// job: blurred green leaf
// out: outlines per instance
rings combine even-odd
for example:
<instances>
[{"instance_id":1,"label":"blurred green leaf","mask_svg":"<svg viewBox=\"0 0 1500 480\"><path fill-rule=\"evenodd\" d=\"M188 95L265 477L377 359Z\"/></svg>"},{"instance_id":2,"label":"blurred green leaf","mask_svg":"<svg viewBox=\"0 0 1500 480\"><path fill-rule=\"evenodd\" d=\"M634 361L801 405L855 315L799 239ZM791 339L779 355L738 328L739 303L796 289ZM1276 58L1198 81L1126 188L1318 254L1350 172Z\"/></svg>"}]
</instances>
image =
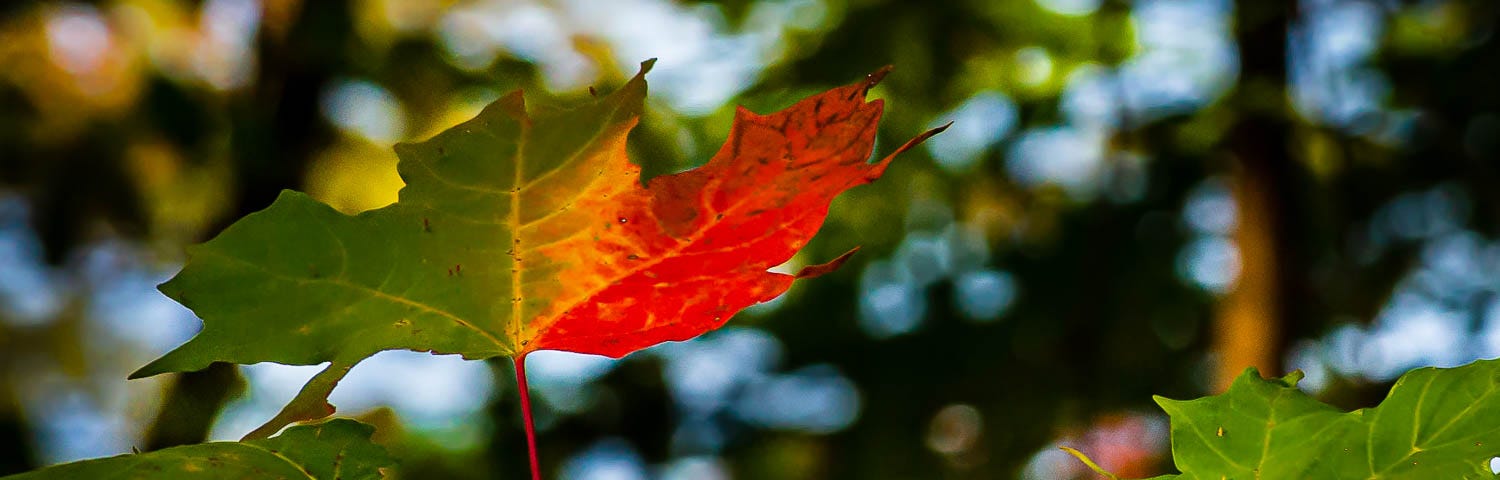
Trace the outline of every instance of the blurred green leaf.
<instances>
[{"instance_id":1,"label":"blurred green leaf","mask_svg":"<svg viewBox=\"0 0 1500 480\"><path fill-rule=\"evenodd\" d=\"M233 479L256 480L288 479L351 480L384 478L383 469L393 467L396 463L381 446L370 442L374 427L347 419L335 419L324 423L291 427L274 438L236 442L219 442L176 447L148 453L130 454L64 464L8 477L4 480L135 479Z\"/></svg>"}]
</instances>

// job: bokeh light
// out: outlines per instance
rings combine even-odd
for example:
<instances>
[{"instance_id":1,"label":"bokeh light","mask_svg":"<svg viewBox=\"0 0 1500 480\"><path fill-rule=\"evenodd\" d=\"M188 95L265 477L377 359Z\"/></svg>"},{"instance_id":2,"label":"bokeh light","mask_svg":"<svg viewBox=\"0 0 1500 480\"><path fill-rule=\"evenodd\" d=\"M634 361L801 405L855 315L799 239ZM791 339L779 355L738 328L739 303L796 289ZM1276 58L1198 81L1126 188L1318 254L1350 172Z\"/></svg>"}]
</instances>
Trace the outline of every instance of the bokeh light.
<instances>
[{"instance_id":1,"label":"bokeh light","mask_svg":"<svg viewBox=\"0 0 1500 480\"><path fill-rule=\"evenodd\" d=\"M691 168L719 149L738 105L766 113L891 63L896 69L870 94L886 103L875 158L927 128L953 123L946 132L900 157L880 181L854 189L833 204L820 237L776 271L788 273L862 246L845 267L736 316L724 329L617 359L557 352L528 356L548 479L893 478L1089 478L1087 469L1055 446L1076 446L1122 477L1170 472L1166 423L1149 395L1188 398L1213 393L1227 319L1259 305L1278 338L1249 338L1240 344L1305 375L1299 387L1344 408L1369 407L1398 375L1415 367L1456 365L1500 355L1500 242L1493 164L1500 152L1500 104L1490 92L1499 65L1492 7L1485 2L1305 0L1282 12L1273 3L1220 0L1018 0L932 3L807 0L442 1L111 0L24 3L0 8L0 442L0 473L169 445L162 421L181 423L201 439L234 440L271 416L322 366L249 365L125 382L125 375L196 333L194 313L156 291L187 260L184 251L289 189L302 190L350 215L393 203L402 184L392 144L429 138L518 87L538 109L573 105L620 85L645 59L656 58L647 110L630 138L630 154L651 176ZM407 460L402 477L489 478L519 475L523 451L511 363L393 350L363 361L333 392L339 412L377 425L378 439ZM169 409L186 404L206 412L200 421ZM1272 29L1244 25L1269 17Z\"/></svg>"}]
</instances>

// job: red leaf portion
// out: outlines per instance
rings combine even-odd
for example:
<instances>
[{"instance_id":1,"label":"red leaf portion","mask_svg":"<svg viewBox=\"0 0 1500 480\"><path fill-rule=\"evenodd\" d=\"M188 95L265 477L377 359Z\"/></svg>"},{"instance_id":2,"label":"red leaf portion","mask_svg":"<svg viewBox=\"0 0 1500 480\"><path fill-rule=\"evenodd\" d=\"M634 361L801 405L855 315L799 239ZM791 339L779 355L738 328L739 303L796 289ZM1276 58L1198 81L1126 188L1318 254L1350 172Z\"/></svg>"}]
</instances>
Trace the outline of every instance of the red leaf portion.
<instances>
[{"instance_id":1,"label":"red leaf portion","mask_svg":"<svg viewBox=\"0 0 1500 480\"><path fill-rule=\"evenodd\" d=\"M796 276L767 271L789 259L813 237L826 218L831 200L845 190L878 179L894 156L943 129L935 129L915 138L878 163L868 163L884 103L864 100L866 94L888 71L884 68L860 82L810 97L780 112L764 116L739 108L728 140L718 153L700 168L652 179L646 187L617 185L590 228L595 265L563 275L558 282L595 285L551 311L532 318L522 327L520 356L535 350L552 349L618 357L664 341L684 340L721 326L738 311L786 292L794 279L828 273L849 257L848 253L828 264L808 267ZM579 245L560 244L535 250L550 259L579 258Z\"/></svg>"}]
</instances>

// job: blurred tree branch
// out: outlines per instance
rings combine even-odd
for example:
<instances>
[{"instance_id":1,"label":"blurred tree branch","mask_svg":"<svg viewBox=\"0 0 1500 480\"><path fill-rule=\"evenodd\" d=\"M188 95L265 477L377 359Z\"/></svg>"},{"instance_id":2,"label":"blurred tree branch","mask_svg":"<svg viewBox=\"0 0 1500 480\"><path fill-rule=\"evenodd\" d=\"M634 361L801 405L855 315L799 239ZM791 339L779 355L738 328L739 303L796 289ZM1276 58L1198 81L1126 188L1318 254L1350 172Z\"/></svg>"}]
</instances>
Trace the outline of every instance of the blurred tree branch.
<instances>
[{"instance_id":1,"label":"blurred tree branch","mask_svg":"<svg viewBox=\"0 0 1500 480\"><path fill-rule=\"evenodd\" d=\"M204 442L219 414L228 401L244 391L246 383L234 364L216 363L201 371L176 375L166 394L166 399L146 435L143 451L153 451L175 446Z\"/></svg>"},{"instance_id":2,"label":"blurred tree branch","mask_svg":"<svg viewBox=\"0 0 1500 480\"><path fill-rule=\"evenodd\" d=\"M27 471L39 467L34 456L36 451L30 426L22 414L16 393L12 387L16 383L0 370L0 476ZM0 354L0 368L9 368L6 364L11 358ZM7 334L0 330L0 346L4 346ZM0 329L7 329L4 323L0 323Z\"/></svg>"}]
</instances>

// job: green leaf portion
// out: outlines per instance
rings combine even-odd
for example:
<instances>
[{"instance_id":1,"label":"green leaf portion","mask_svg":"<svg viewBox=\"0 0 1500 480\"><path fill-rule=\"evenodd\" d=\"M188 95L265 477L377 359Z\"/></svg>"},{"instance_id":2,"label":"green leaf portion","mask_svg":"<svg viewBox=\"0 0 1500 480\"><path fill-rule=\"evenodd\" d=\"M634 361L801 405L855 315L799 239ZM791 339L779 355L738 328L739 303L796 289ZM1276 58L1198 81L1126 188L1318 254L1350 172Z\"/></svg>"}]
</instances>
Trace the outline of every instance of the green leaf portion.
<instances>
[{"instance_id":1,"label":"green leaf portion","mask_svg":"<svg viewBox=\"0 0 1500 480\"><path fill-rule=\"evenodd\" d=\"M373 427L352 420L336 419L320 424L291 427L277 437L241 442L219 442L176 447L148 453L130 454L58 465L8 477L3 480L96 480L193 479L298 480L351 480L384 478L381 469L394 467L396 463L381 446L370 442Z\"/></svg>"},{"instance_id":2,"label":"green leaf portion","mask_svg":"<svg viewBox=\"0 0 1500 480\"><path fill-rule=\"evenodd\" d=\"M1211 479L1494 479L1489 460L1500 455L1500 360L1483 360L1454 369L1422 368L1403 374L1380 406L1345 413L1313 399L1296 388L1299 373L1280 379L1263 379L1254 368L1248 369L1224 394L1185 401L1157 397L1157 403L1170 415L1173 459L1182 474L1158 478Z\"/></svg>"},{"instance_id":3,"label":"green leaf portion","mask_svg":"<svg viewBox=\"0 0 1500 480\"><path fill-rule=\"evenodd\" d=\"M547 298L521 295L522 282L551 282L547 271L524 272L511 250L518 225L565 206L568 198L554 198L556 193L579 189L593 177L576 174L588 152L596 152L634 125L645 104L647 61L638 75L613 94L575 109L525 108L520 91L501 97L474 118L423 142L397 145L398 170L405 184L395 204L350 217L298 191L284 191L271 206L237 221L212 240L188 249L189 260L179 274L158 288L204 320L204 329L188 342L131 374L131 378L203 369L215 361L248 364L267 362L296 365L329 364L273 419L245 438L265 438L292 422L324 417L334 410L325 400L340 379L359 361L381 351L399 349L461 355L470 360L515 354L522 322L549 306Z\"/></svg>"}]
</instances>

